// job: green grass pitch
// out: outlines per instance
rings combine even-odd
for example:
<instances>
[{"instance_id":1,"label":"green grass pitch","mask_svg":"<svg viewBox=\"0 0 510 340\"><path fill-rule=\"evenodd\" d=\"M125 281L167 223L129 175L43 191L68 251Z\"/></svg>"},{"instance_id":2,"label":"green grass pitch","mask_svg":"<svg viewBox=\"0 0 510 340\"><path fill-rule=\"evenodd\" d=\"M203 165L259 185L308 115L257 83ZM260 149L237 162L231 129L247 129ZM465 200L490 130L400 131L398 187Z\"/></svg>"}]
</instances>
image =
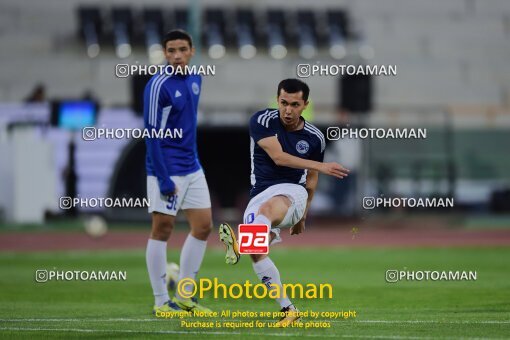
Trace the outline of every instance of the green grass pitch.
<instances>
[{"instance_id":1,"label":"green grass pitch","mask_svg":"<svg viewBox=\"0 0 510 340\"><path fill-rule=\"evenodd\" d=\"M150 314L153 300L146 270L143 251L109 251L36 253L28 254L0 253L0 302L0 338L73 338L77 337L98 338L152 338L164 336L195 339L208 338L229 338L256 339L263 337L304 338L391 338L395 339L458 338L504 338L510 335L510 248L401 249L295 249L275 248L270 255L279 268L285 283L330 283L334 288L332 300L294 300L300 310L327 311L356 310L357 318L331 320L331 328L325 329L206 329L181 327L179 320L157 319ZM242 283L247 279L257 284L250 261L244 257L237 266L229 266L223 263L223 253L218 249L209 249L199 277L218 278L223 284ZM60 270L127 270L127 281L102 282L84 281L36 283L34 279L35 269ZM477 270L477 281L430 281L386 283L384 272L389 269L426 270ZM270 300L230 299L215 299L209 295L201 301L216 311L226 310L275 311L279 309L276 303ZM178 252L174 250L169 253L169 261L178 261Z\"/></svg>"}]
</instances>

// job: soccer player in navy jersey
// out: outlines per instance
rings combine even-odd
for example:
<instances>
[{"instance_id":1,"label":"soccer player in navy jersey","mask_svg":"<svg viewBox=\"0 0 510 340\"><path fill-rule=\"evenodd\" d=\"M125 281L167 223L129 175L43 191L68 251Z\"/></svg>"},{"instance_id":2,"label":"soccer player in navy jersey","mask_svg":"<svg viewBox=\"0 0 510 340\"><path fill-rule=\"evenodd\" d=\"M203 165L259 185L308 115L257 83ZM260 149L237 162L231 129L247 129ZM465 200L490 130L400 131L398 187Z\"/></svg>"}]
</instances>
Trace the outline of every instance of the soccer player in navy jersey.
<instances>
[{"instance_id":1,"label":"soccer player in navy jersey","mask_svg":"<svg viewBox=\"0 0 510 340\"><path fill-rule=\"evenodd\" d=\"M244 224L264 224L270 226L270 245L281 242L279 227L290 227L290 235L301 234L305 229L306 216L317 185L319 172L336 177L340 179L348 175L348 170L337 163L323 163L325 144L325 139L320 130L300 116L306 108L310 91L308 85L297 79L286 79L279 83L277 91L278 109L268 109L257 112L251 117L249 126L251 141L251 182L250 201L244 215ZM282 292L282 285L278 269L266 254L250 254L254 270L259 278L266 286L279 285ZM219 225L220 240L225 244L227 253L225 259L228 264L236 264L240 257L236 238L233 230L227 223ZM276 298L282 312L295 311L295 307L287 297ZM277 326L286 326L299 319L295 313L288 313L277 324Z\"/></svg>"},{"instance_id":2,"label":"soccer player in navy jersey","mask_svg":"<svg viewBox=\"0 0 510 340\"><path fill-rule=\"evenodd\" d=\"M176 214L180 209L184 211L191 230L181 250L179 280L186 278L195 279L205 254L207 239L212 228L211 202L207 183L197 153L196 139L197 123L197 110L201 88L201 76L193 74L186 74L185 69L195 52L190 35L183 30L174 30L165 35L163 41L164 53L169 65L174 67L174 74L161 73L153 76L145 87L144 98L144 125L147 130L182 131L182 134L165 134L164 138L146 138L147 195L150 201L149 211L152 215L152 231L146 248L146 259L149 276L155 299L153 313L181 310L196 310L209 311L206 307L199 305L196 300L186 299L176 293L174 297L169 297L166 281L167 255L167 242L174 227Z\"/></svg>"}]
</instances>

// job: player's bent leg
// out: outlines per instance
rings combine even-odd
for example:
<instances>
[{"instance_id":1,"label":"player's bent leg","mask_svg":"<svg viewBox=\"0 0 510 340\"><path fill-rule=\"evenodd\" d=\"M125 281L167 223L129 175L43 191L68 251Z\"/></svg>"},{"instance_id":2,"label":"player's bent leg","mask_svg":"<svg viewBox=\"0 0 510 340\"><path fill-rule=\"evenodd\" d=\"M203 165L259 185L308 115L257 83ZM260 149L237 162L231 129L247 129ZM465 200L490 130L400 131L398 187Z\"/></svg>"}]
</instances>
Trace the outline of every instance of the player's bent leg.
<instances>
[{"instance_id":1,"label":"player's bent leg","mask_svg":"<svg viewBox=\"0 0 510 340\"><path fill-rule=\"evenodd\" d=\"M212 215L210 207L205 209L188 209L184 210L192 231L187 237L181 251L179 281L186 278L196 280L197 273L200 269L205 253L207 244L207 240L212 228ZM177 290L173 301L181 308L185 310L197 310L206 312L210 312L211 310L199 304L197 300L181 296ZM185 289L192 289L191 285L183 287Z\"/></svg>"},{"instance_id":2,"label":"player's bent leg","mask_svg":"<svg viewBox=\"0 0 510 340\"><path fill-rule=\"evenodd\" d=\"M291 204L290 200L286 196L278 195L269 198L266 202L262 203L257 210L257 214L252 223L255 224L265 224L271 226L281 222L285 216ZM240 257L237 240L233 229L226 223L222 223L219 228L219 233L220 239L225 246L226 251L225 260L227 264L235 264L239 261ZM275 239L279 239L278 233L271 232L270 237L270 244Z\"/></svg>"},{"instance_id":3,"label":"player's bent leg","mask_svg":"<svg viewBox=\"0 0 510 340\"><path fill-rule=\"evenodd\" d=\"M281 195L277 195L272 197L261 205L259 208L258 213L253 223L256 224L261 222L266 222L261 224L267 224L270 226L274 225L275 226L279 225L285 217L290 206L291 206L291 202L289 198L285 196Z\"/></svg>"},{"instance_id":4,"label":"player's bent leg","mask_svg":"<svg viewBox=\"0 0 510 340\"><path fill-rule=\"evenodd\" d=\"M267 224L271 227L273 225L279 225L284 219L292 203L288 197L281 195L277 195L264 202L260 207L253 223L258 223ZM278 269L273 262L267 255L261 254L252 254L253 266L255 272L262 283L269 287L275 286L279 286L280 292L283 291L283 287ZM298 320L298 318L294 318L292 314L287 311L295 311L296 309L288 297L282 296L275 300L280 304L282 312L288 313L280 320L276 324L277 327L285 327ZM278 235L271 233L271 242Z\"/></svg>"},{"instance_id":5,"label":"player's bent leg","mask_svg":"<svg viewBox=\"0 0 510 340\"><path fill-rule=\"evenodd\" d=\"M175 217L157 212L153 212L152 217L152 229L150 238L148 241L146 252L146 260L149 276L155 299L153 313L162 312L172 310L179 310L179 308L173 303L170 300L166 285L167 248L167 241L169 238L175 222Z\"/></svg>"},{"instance_id":6,"label":"player's bent leg","mask_svg":"<svg viewBox=\"0 0 510 340\"><path fill-rule=\"evenodd\" d=\"M287 196L277 195L272 197L268 200L266 202L262 203L257 212L257 215L252 223L257 224L264 224L269 225L271 229L270 234L270 239L269 244L272 245L281 242L280 232L280 228L275 228L271 227L280 225L285 218L292 204L290 200Z\"/></svg>"}]
</instances>

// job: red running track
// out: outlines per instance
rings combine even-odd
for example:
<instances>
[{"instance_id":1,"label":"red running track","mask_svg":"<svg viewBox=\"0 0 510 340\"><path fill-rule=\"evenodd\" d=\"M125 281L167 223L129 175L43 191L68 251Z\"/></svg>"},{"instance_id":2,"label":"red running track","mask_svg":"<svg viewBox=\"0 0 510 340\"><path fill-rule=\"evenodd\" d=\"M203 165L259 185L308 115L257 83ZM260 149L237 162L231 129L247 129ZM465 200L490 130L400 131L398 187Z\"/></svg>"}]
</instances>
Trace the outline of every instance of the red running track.
<instances>
[{"instance_id":1,"label":"red running track","mask_svg":"<svg viewBox=\"0 0 510 340\"><path fill-rule=\"evenodd\" d=\"M474 246L510 246L510 230L465 230L435 229L431 230L415 229L360 229L356 231L345 229L322 228L316 230L309 228L303 234L290 236L287 229L282 230L283 243L276 247L451 247ZM33 233L21 232L6 232L0 234L0 251L17 251L21 252L42 251L69 250L144 249L146 245L149 231L111 231L102 238L94 239L84 233L85 232L37 232ZM169 242L169 247L180 247L187 235L187 231L175 231ZM222 246L215 231L211 234L209 245L215 247Z\"/></svg>"}]
</instances>

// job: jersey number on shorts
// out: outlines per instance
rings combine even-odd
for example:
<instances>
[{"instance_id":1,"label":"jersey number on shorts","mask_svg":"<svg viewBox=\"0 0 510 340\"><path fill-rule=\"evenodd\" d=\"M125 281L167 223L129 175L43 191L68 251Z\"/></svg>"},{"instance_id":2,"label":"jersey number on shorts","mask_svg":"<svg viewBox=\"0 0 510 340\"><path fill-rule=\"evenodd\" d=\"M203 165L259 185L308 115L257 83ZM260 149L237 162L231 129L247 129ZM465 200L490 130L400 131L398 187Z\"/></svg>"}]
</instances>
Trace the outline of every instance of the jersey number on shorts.
<instances>
[{"instance_id":1,"label":"jersey number on shorts","mask_svg":"<svg viewBox=\"0 0 510 340\"><path fill-rule=\"evenodd\" d=\"M166 205L167 209L176 211L177 209L177 199L178 195L171 195L173 196L169 196L168 199L169 204Z\"/></svg>"}]
</instances>

